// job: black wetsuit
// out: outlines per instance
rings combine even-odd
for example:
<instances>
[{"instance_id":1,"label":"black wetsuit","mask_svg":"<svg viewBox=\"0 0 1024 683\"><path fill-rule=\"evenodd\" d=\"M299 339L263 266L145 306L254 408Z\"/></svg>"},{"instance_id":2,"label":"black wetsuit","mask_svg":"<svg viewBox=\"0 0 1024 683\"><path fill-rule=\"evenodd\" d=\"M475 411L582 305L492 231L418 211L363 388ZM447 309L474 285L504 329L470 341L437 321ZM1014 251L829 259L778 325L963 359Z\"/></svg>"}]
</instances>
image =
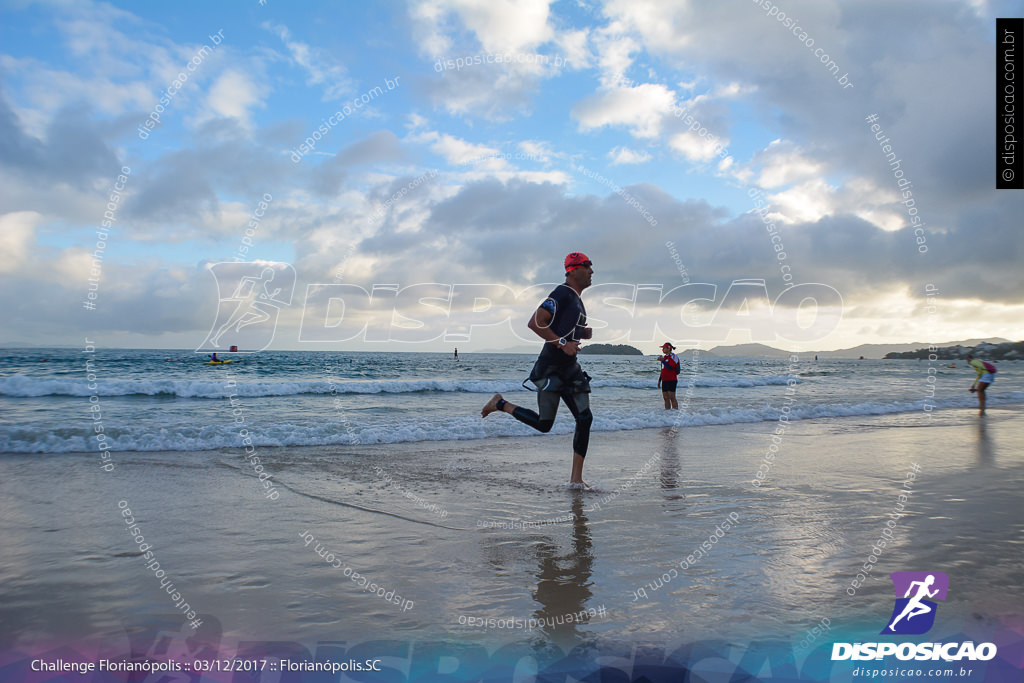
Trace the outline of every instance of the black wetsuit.
<instances>
[{"instance_id":1,"label":"black wetsuit","mask_svg":"<svg viewBox=\"0 0 1024 683\"><path fill-rule=\"evenodd\" d=\"M548 432L553 426L560 399L564 401L576 420L576 425L573 443L574 452L585 457L588 449L590 430L593 418L589 405L590 377L582 370L576 358L565 353L557 343L545 342L529 378L538 388L538 413L522 407L514 408L513 417L541 432ZM586 323L586 311L580 297L570 286L562 284L558 286L540 306L553 315L549 328L561 337L571 341L579 341Z\"/></svg>"}]
</instances>

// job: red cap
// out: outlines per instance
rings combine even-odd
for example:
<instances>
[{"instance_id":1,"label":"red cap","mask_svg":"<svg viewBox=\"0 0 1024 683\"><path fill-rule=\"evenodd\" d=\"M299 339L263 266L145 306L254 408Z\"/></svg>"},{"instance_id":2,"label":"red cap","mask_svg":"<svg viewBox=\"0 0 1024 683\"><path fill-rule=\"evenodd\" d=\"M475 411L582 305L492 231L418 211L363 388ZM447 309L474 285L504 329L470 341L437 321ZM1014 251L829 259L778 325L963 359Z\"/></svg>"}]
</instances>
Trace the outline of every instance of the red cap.
<instances>
[{"instance_id":1,"label":"red cap","mask_svg":"<svg viewBox=\"0 0 1024 683\"><path fill-rule=\"evenodd\" d=\"M583 252L572 252L566 256L564 264L566 273L570 272L576 268L581 266L585 263L591 261Z\"/></svg>"}]
</instances>

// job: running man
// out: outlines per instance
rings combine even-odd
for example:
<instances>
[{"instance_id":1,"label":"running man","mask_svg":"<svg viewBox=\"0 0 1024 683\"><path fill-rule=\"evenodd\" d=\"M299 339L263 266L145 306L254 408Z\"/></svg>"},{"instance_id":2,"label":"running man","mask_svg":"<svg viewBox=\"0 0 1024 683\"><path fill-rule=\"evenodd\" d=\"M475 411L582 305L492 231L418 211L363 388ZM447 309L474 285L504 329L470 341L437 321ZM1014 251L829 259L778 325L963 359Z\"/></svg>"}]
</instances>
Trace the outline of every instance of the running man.
<instances>
[{"instance_id":1,"label":"running man","mask_svg":"<svg viewBox=\"0 0 1024 683\"><path fill-rule=\"evenodd\" d=\"M666 410L673 409L678 409L678 403L676 397L676 392L680 363L678 356L673 353L675 347L667 341L662 347L663 355L658 357L661 367L658 385L661 389Z\"/></svg>"},{"instance_id":2,"label":"running man","mask_svg":"<svg viewBox=\"0 0 1024 683\"><path fill-rule=\"evenodd\" d=\"M580 340L592 338L592 329L586 326L586 311L581 298L582 291L591 285L593 272L592 262L584 253L572 252L565 259L566 281L554 289L540 305L529 321L528 327L545 342L529 378L538 388L538 413L506 401L500 394L495 394L482 410L482 418L496 411L509 413L518 420L543 433L549 432L554 423L560 400L564 401L574 417L576 422L573 444L573 458L570 482L574 487L589 488L582 478L583 463L588 450L590 430L593 418L589 405L590 377L583 371L576 358L580 345Z\"/></svg>"},{"instance_id":3,"label":"running man","mask_svg":"<svg viewBox=\"0 0 1024 683\"><path fill-rule=\"evenodd\" d=\"M933 591L928 591L935 581L935 575L929 574L924 581L915 581L910 584L905 595L902 597L908 598L916 585L918 586L917 593L909 600L904 609L893 621L888 627L888 631L894 631L894 625L906 616L908 621L916 616L930 612L933 609L927 605L922 603L921 600L926 597L930 598L935 596L939 591L938 587Z\"/></svg>"},{"instance_id":4,"label":"running man","mask_svg":"<svg viewBox=\"0 0 1024 683\"><path fill-rule=\"evenodd\" d=\"M979 416L985 416L986 400L985 389L994 382L994 375L996 372L996 368L993 364L976 359L971 355L967 356L968 365L976 371L977 375L975 381L969 390L972 394L976 392L979 406Z\"/></svg>"}]
</instances>

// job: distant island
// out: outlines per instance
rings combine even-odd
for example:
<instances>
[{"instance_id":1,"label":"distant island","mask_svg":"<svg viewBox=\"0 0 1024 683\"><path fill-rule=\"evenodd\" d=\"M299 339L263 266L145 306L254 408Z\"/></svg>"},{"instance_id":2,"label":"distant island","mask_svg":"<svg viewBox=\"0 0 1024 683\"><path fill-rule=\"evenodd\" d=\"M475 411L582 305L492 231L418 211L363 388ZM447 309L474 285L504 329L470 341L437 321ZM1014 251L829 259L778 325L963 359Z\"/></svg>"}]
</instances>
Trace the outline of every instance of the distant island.
<instances>
[{"instance_id":1,"label":"distant island","mask_svg":"<svg viewBox=\"0 0 1024 683\"><path fill-rule=\"evenodd\" d=\"M862 357L876 359L887 357L886 354L909 353L913 354L923 347L930 346L925 342L915 342L896 344L863 344L850 348L831 350L802 351L797 354L803 357L812 357L819 354L822 359L840 359L844 358L855 359ZM757 343L748 343L730 346L718 346L711 348L709 352L702 352L706 355L724 357L773 358L783 359L794 353ZM942 342L933 346L987 347L1003 343L1010 343L1008 339L996 338L991 340L975 339ZM907 357L912 358L917 356L897 356L890 357ZM965 354L970 349L964 349Z\"/></svg>"},{"instance_id":2,"label":"distant island","mask_svg":"<svg viewBox=\"0 0 1024 683\"><path fill-rule=\"evenodd\" d=\"M957 360L965 358L968 354L972 354L981 359L993 361L1024 359L1024 341L994 344L983 342L975 346L967 346L957 345L938 348L934 353L939 360ZM931 352L928 347L905 352L895 352L886 354L883 359L927 359Z\"/></svg>"},{"instance_id":3,"label":"distant island","mask_svg":"<svg viewBox=\"0 0 1024 683\"><path fill-rule=\"evenodd\" d=\"M598 344L592 344L581 347L578 353L581 354L607 355L645 355L640 350L628 345Z\"/></svg>"}]
</instances>

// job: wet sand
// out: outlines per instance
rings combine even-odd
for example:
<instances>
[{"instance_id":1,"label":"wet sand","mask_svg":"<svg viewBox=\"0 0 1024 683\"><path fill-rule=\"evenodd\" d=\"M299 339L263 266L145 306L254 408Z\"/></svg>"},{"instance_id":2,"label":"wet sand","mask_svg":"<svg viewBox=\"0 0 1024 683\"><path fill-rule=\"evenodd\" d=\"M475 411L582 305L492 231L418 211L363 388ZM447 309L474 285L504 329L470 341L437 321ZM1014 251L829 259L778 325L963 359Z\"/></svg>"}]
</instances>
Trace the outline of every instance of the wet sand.
<instances>
[{"instance_id":1,"label":"wet sand","mask_svg":"<svg viewBox=\"0 0 1024 683\"><path fill-rule=\"evenodd\" d=\"M797 645L825 618L831 626L827 640L874 638L893 607L889 572L938 570L950 575L950 591L930 638L963 632L982 637L1021 630L1024 574L1024 424L1016 407L997 407L982 421L971 411L807 420L791 423L777 441L778 456L766 462L776 423L595 433L584 476L600 491L583 493L567 488L571 435L389 445L261 449L257 452L278 495L271 499L242 451L115 453L113 472L102 472L94 455L0 457L0 647L25 652L57 644L124 641L131 629L154 620L190 634L183 617L126 526L125 506L165 576L204 623L194 633L221 631L222 641L363 642L384 638L446 641L487 646L556 644L562 650L610 639L658 647L709 639L748 643L768 636ZM870 575L849 595L851 584L895 510L902 489L908 501Z\"/></svg>"}]
</instances>

